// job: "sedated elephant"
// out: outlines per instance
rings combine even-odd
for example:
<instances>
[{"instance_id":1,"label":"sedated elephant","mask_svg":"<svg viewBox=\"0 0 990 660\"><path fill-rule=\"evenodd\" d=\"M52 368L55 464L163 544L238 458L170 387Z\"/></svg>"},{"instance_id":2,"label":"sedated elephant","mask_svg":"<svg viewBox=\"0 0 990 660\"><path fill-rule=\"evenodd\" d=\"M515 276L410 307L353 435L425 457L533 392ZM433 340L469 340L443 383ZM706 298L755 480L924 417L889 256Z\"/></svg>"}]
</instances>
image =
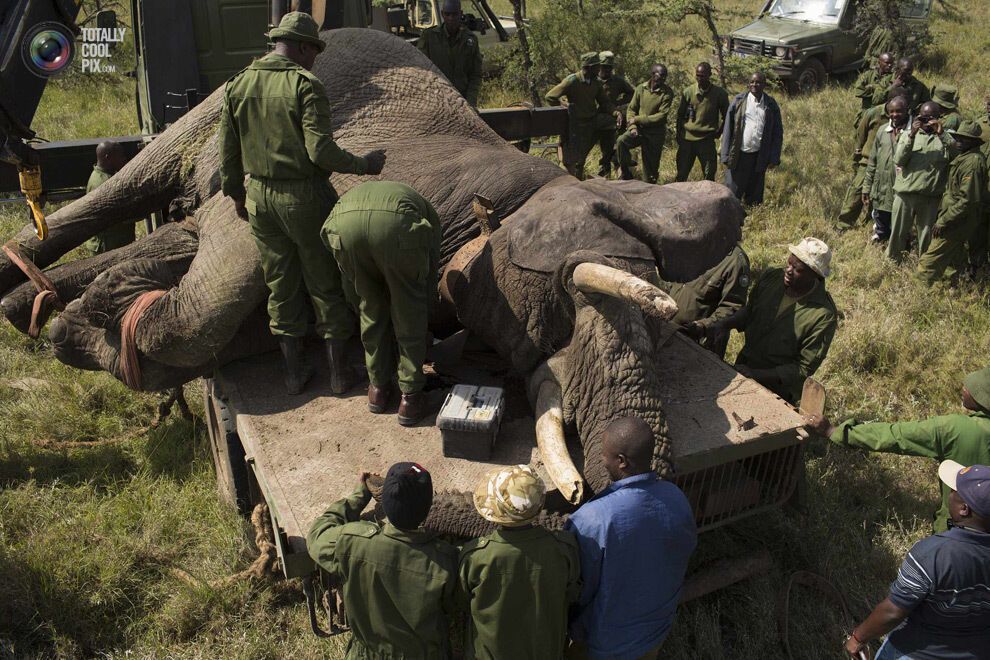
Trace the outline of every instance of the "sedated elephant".
<instances>
[{"instance_id":1,"label":"sedated elephant","mask_svg":"<svg viewBox=\"0 0 990 660\"><path fill-rule=\"evenodd\" d=\"M582 500L584 480L595 492L609 483L600 456L603 427L618 415L637 414L649 422L656 436L655 467L662 475L670 471L670 447L657 386L661 379L677 375L657 373L654 352L676 307L656 285L658 276L669 281L690 281L720 261L740 238L744 209L723 186L707 182L654 186L637 182L578 181L552 163L520 152L496 136L425 57L398 37L370 30L345 29L323 33L328 45L313 70L324 83L333 106L335 136L342 147L357 153L385 146L388 160L381 178L406 182L427 197L443 219L441 298L461 324L486 341L527 381L537 420L538 442L553 482L570 503ZM82 369L104 369L120 379L121 324L126 311L141 294L155 289L167 292L142 315L134 330L141 371L140 389L157 390L187 382L228 361L273 347L262 306L266 296L259 257L246 224L237 218L231 201L219 194L216 129L222 94L220 89L168 129L103 186L49 216L50 238L39 243L28 226L15 239L22 252L43 268L103 228L168 206L188 217L115 252L47 270L67 308L52 322L49 334L59 360ZM1 311L24 332L31 318L34 287L0 254ZM470 204L475 192L491 200L502 225L483 236ZM585 456L583 478L569 458L563 441L568 432L577 433ZM331 181L341 194L364 178L334 174ZM477 534L477 519L463 526L436 525L450 531Z\"/></svg>"}]
</instances>

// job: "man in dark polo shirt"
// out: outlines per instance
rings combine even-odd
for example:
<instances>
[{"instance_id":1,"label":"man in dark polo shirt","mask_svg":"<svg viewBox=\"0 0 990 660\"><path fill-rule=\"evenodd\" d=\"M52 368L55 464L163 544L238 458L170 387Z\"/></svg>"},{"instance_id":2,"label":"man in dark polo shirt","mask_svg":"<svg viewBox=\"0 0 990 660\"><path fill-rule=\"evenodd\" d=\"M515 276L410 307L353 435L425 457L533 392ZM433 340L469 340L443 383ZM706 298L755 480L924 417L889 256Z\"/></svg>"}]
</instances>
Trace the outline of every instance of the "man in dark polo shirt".
<instances>
[{"instance_id":1,"label":"man in dark polo shirt","mask_svg":"<svg viewBox=\"0 0 990 660\"><path fill-rule=\"evenodd\" d=\"M892 660L904 658L915 660L985 660L990 657L990 467L983 465L964 466L948 459L939 465L939 478L952 490L949 504L951 520L949 529L916 543L905 558L887 597L851 632L844 649L852 657L859 657L870 641L889 633L874 660Z\"/></svg>"}]
</instances>

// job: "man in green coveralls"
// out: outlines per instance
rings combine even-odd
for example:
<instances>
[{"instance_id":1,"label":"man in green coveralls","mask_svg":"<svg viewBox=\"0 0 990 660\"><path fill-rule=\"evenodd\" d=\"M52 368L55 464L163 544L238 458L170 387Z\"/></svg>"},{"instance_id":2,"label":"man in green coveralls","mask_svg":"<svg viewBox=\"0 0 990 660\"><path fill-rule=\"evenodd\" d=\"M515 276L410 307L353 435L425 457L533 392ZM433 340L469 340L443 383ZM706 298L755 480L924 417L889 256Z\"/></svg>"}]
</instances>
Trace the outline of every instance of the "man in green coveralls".
<instances>
[{"instance_id":1,"label":"man in green coveralls","mask_svg":"<svg viewBox=\"0 0 990 660\"><path fill-rule=\"evenodd\" d=\"M721 262L694 280L686 283L673 283L668 291L677 304L678 310L671 322L680 326L685 333L697 340L723 359L729 336L728 330L715 335L710 332L715 324L737 312L745 305L750 281L750 262L741 245L737 244Z\"/></svg>"},{"instance_id":2,"label":"man in green coveralls","mask_svg":"<svg viewBox=\"0 0 990 660\"><path fill-rule=\"evenodd\" d=\"M429 412L427 394L422 391L426 381L422 366L427 352L428 310L437 293L436 279L441 239L440 219L430 203L408 185L389 181L363 183L341 197L324 225L323 237L338 263L346 285L352 287L359 301L361 334L370 383L368 393L370 412L381 414L387 407L392 383L397 373L401 397L397 420L404 426L414 425Z\"/></svg>"},{"instance_id":3,"label":"man in green coveralls","mask_svg":"<svg viewBox=\"0 0 990 660\"><path fill-rule=\"evenodd\" d=\"M960 153L950 163L946 189L943 195L937 219L932 230L932 240L927 250L921 257L918 268L921 279L930 285L941 278L950 279L964 271L967 264L967 245L985 217L983 209L988 182L986 161L980 149L984 141L980 126L974 122L964 121L957 130L949 131Z\"/></svg>"},{"instance_id":4,"label":"man in green coveralls","mask_svg":"<svg viewBox=\"0 0 990 660\"><path fill-rule=\"evenodd\" d=\"M612 107L612 112L608 114L600 114L596 116L596 135L601 153L598 173L599 177L606 177L610 174L616 148L616 138L619 131L624 129L624 113L634 93L634 89L625 78L614 73L614 65L615 55L610 51L601 51L599 55L600 64L598 76L606 90L606 94Z\"/></svg>"},{"instance_id":5,"label":"man in green coveralls","mask_svg":"<svg viewBox=\"0 0 990 660\"><path fill-rule=\"evenodd\" d=\"M598 52L589 52L581 55L581 71L569 75L545 95L545 101L551 106L560 106L562 98L566 97L569 122L567 140L563 147L563 163L568 172L584 181L585 175L585 161L594 143L595 135L596 117L601 114L611 115L613 110L604 85L598 76L599 56Z\"/></svg>"},{"instance_id":6,"label":"man in green coveralls","mask_svg":"<svg viewBox=\"0 0 990 660\"><path fill-rule=\"evenodd\" d=\"M417 46L437 67L466 99L471 106L477 106L482 79L482 57L477 37L462 23L462 10L460 0L444 0L441 8L442 24L425 29L417 41Z\"/></svg>"},{"instance_id":7,"label":"man in green coveralls","mask_svg":"<svg viewBox=\"0 0 990 660\"><path fill-rule=\"evenodd\" d=\"M469 542L461 550L458 569L460 607L470 613L465 650L465 658L562 658L567 635L568 609L580 596L580 565L577 542L570 532L548 530L532 523L542 509L546 489L539 476L528 466L516 465L491 471L474 492L474 504L481 516L498 526L493 533Z\"/></svg>"},{"instance_id":8,"label":"man in green coveralls","mask_svg":"<svg viewBox=\"0 0 990 660\"><path fill-rule=\"evenodd\" d=\"M685 88L681 93L676 119L676 128L678 147L676 159L677 169L677 182L686 181L694 165L696 159L700 162L705 180L715 181L718 158L716 142L721 138L725 117L729 107L729 101L727 93L724 89L711 83L712 68L708 62L701 62L695 69L696 83Z\"/></svg>"},{"instance_id":9,"label":"man in green coveralls","mask_svg":"<svg viewBox=\"0 0 990 660\"><path fill-rule=\"evenodd\" d=\"M274 51L256 61L227 82L220 122L220 171L222 192L233 199L238 215L249 223L260 254L265 280L270 292L268 307L271 330L278 337L286 368L286 388L291 395L300 393L313 372L303 357L303 338L307 330L306 289L316 314L316 332L325 339L333 392L340 395L355 382L344 362L344 342L353 334L354 318L344 297L338 268L319 239L320 228L338 198L328 179L331 173L380 174L385 160L384 151L372 151L364 157L355 156L337 146L332 135L330 104L322 82L309 71L323 47L315 20L308 14L290 11L268 35L275 43Z\"/></svg>"},{"instance_id":10,"label":"man in green coveralls","mask_svg":"<svg viewBox=\"0 0 990 660\"><path fill-rule=\"evenodd\" d=\"M456 609L456 575L457 549L420 528L431 507L433 495L431 476L421 465L407 462L393 465L385 478L379 499L388 521L382 524L359 519L372 497L367 481L371 474L362 474L356 492L337 502L313 522L307 538L307 549L313 560L338 584L352 633L346 652L346 659L385 658L431 659L450 657L449 622Z\"/></svg>"},{"instance_id":11,"label":"man in green coveralls","mask_svg":"<svg viewBox=\"0 0 990 660\"><path fill-rule=\"evenodd\" d=\"M954 131L959 127L963 119L959 111L959 92L957 87L942 83L935 85L932 91L932 101L938 104L941 110L941 124L946 131Z\"/></svg>"},{"instance_id":12,"label":"man in green coveralls","mask_svg":"<svg viewBox=\"0 0 990 660\"><path fill-rule=\"evenodd\" d=\"M868 70L861 74L855 83L853 89L854 95L861 100L861 112L884 102L887 97L887 92L892 85L893 79L894 57L890 52L884 52L878 56L875 68Z\"/></svg>"},{"instance_id":13,"label":"man in green coveralls","mask_svg":"<svg viewBox=\"0 0 990 660\"><path fill-rule=\"evenodd\" d=\"M990 464L990 368L985 368L965 376L962 392L962 405L967 412L940 416L921 421L889 423L858 423L852 419L835 426L825 417L814 415L805 420L809 429L837 444L874 451L929 458L939 461L953 460L966 465ZM942 499L940 507L934 517L933 527L936 533L947 530L949 488L942 484L941 489Z\"/></svg>"},{"instance_id":14,"label":"man in green coveralls","mask_svg":"<svg viewBox=\"0 0 990 660\"><path fill-rule=\"evenodd\" d=\"M103 141L97 147L96 152L97 160L87 184L86 193L90 193L108 180L127 163L128 159L121 144L114 141ZM125 246L135 241L135 221L127 220L98 233L85 243L85 247L94 255L99 254Z\"/></svg>"},{"instance_id":15,"label":"man in green coveralls","mask_svg":"<svg viewBox=\"0 0 990 660\"><path fill-rule=\"evenodd\" d=\"M714 333L731 327L745 332L745 343L736 360L736 367L740 374L755 380L793 404L798 404L805 379L814 374L826 356L837 326L837 310L831 297L825 289L825 280L830 271L831 252L824 242L809 236L796 245L790 245L786 268L769 268L758 279L745 306L738 312L712 326Z\"/></svg>"},{"instance_id":16,"label":"man in green coveralls","mask_svg":"<svg viewBox=\"0 0 990 660\"><path fill-rule=\"evenodd\" d=\"M633 162L631 152L637 147L641 147L642 176L644 181L658 184L659 170L669 114L673 106L674 92L666 83L669 70L662 64L654 64L651 70L651 78L637 86L627 109L628 119L628 130L618 138L617 147L621 179L628 180L633 178L630 168Z\"/></svg>"},{"instance_id":17,"label":"man in green coveralls","mask_svg":"<svg viewBox=\"0 0 990 660\"><path fill-rule=\"evenodd\" d=\"M914 64L910 58L900 58L896 64L892 86L904 87L908 93L909 108L913 115L920 111L921 105L931 99L930 91L927 85L914 76Z\"/></svg>"}]
</instances>

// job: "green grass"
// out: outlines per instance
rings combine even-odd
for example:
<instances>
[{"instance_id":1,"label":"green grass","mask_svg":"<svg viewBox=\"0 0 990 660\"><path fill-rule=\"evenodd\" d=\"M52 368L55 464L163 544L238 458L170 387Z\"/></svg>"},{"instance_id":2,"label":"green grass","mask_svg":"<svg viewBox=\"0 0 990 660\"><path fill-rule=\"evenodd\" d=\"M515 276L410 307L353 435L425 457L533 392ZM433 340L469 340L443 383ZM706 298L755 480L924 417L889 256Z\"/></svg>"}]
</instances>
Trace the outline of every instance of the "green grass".
<instances>
[{"instance_id":1,"label":"green grass","mask_svg":"<svg viewBox=\"0 0 990 660\"><path fill-rule=\"evenodd\" d=\"M302 593L296 582L272 581L211 589L208 582L243 569L255 556L248 525L218 500L206 435L202 425L172 417L158 429L143 433L155 413L157 396L133 393L105 374L76 371L55 361L45 337L34 343L4 324L0 329L0 631L0 657L122 655L169 657L341 657L343 641L322 642L309 633ZM827 284L842 314L840 329L819 375L829 391L829 412L834 418L907 419L957 411L961 375L990 362L990 297L984 285L926 290L912 280L912 263L892 267L867 242L866 228L840 234L830 229L847 182L854 105L847 88L837 83L810 97L781 99L786 130L784 164L768 178L767 204L748 217L744 242L756 270L782 262L788 244L808 234L825 239L835 250L834 275ZM775 512L704 536L697 561L768 548L775 561L774 571L683 607L664 651L671 658L757 658L778 655L776 599L788 573L799 568L823 574L845 595L856 618L881 599L905 551L926 533L938 499L934 461L866 454L812 441L807 451L807 500L803 513ZM34 126L44 138L53 139L135 133L132 80L103 77L53 87L46 95ZM961 88L964 114L976 115L990 78L980 56L990 45L983 27L990 18L990 7L971 2L962 21L936 13L939 48L917 75L927 82L951 81ZM801 588L793 593L789 627L794 649L804 658L836 658L850 622L817 593ZM681 75L708 53L687 45L703 28L690 20L681 26L664 26L654 46ZM733 0L721 3L723 32L742 23L760 2ZM524 98L520 90L496 81L486 81L485 96L490 106ZM0 237L7 239L25 223L24 209L0 205ZM39 442L108 439L119 441L90 448L45 449ZM673 177L673 149L665 151L661 176L667 182ZM203 584L190 584L174 575L174 567L189 572ZM199 383L186 386L189 400L198 408Z\"/></svg>"}]
</instances>

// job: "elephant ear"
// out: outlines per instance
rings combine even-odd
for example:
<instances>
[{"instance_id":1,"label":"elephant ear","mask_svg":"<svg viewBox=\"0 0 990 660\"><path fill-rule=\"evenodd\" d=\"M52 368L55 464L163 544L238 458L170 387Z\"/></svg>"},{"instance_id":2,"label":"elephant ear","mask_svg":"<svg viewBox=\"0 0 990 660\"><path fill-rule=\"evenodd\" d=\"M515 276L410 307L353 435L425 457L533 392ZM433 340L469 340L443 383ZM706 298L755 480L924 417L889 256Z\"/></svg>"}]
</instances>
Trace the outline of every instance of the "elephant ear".
<instances>
[{"instance_id":1,"label":"elephant ear","mask_svg":"<svg viewBox=\"0 0 990 660\"><path fill-rule=\"evenodd\" d=\"M586 250L602 256L638 261L653 261L655 257L650 246L628 233L612 219L618 206L607 190L585 182L545 187L506 221L509 258L519 268L552 274L564 263L569 254Z\"/></svg>"}]
</instances>

